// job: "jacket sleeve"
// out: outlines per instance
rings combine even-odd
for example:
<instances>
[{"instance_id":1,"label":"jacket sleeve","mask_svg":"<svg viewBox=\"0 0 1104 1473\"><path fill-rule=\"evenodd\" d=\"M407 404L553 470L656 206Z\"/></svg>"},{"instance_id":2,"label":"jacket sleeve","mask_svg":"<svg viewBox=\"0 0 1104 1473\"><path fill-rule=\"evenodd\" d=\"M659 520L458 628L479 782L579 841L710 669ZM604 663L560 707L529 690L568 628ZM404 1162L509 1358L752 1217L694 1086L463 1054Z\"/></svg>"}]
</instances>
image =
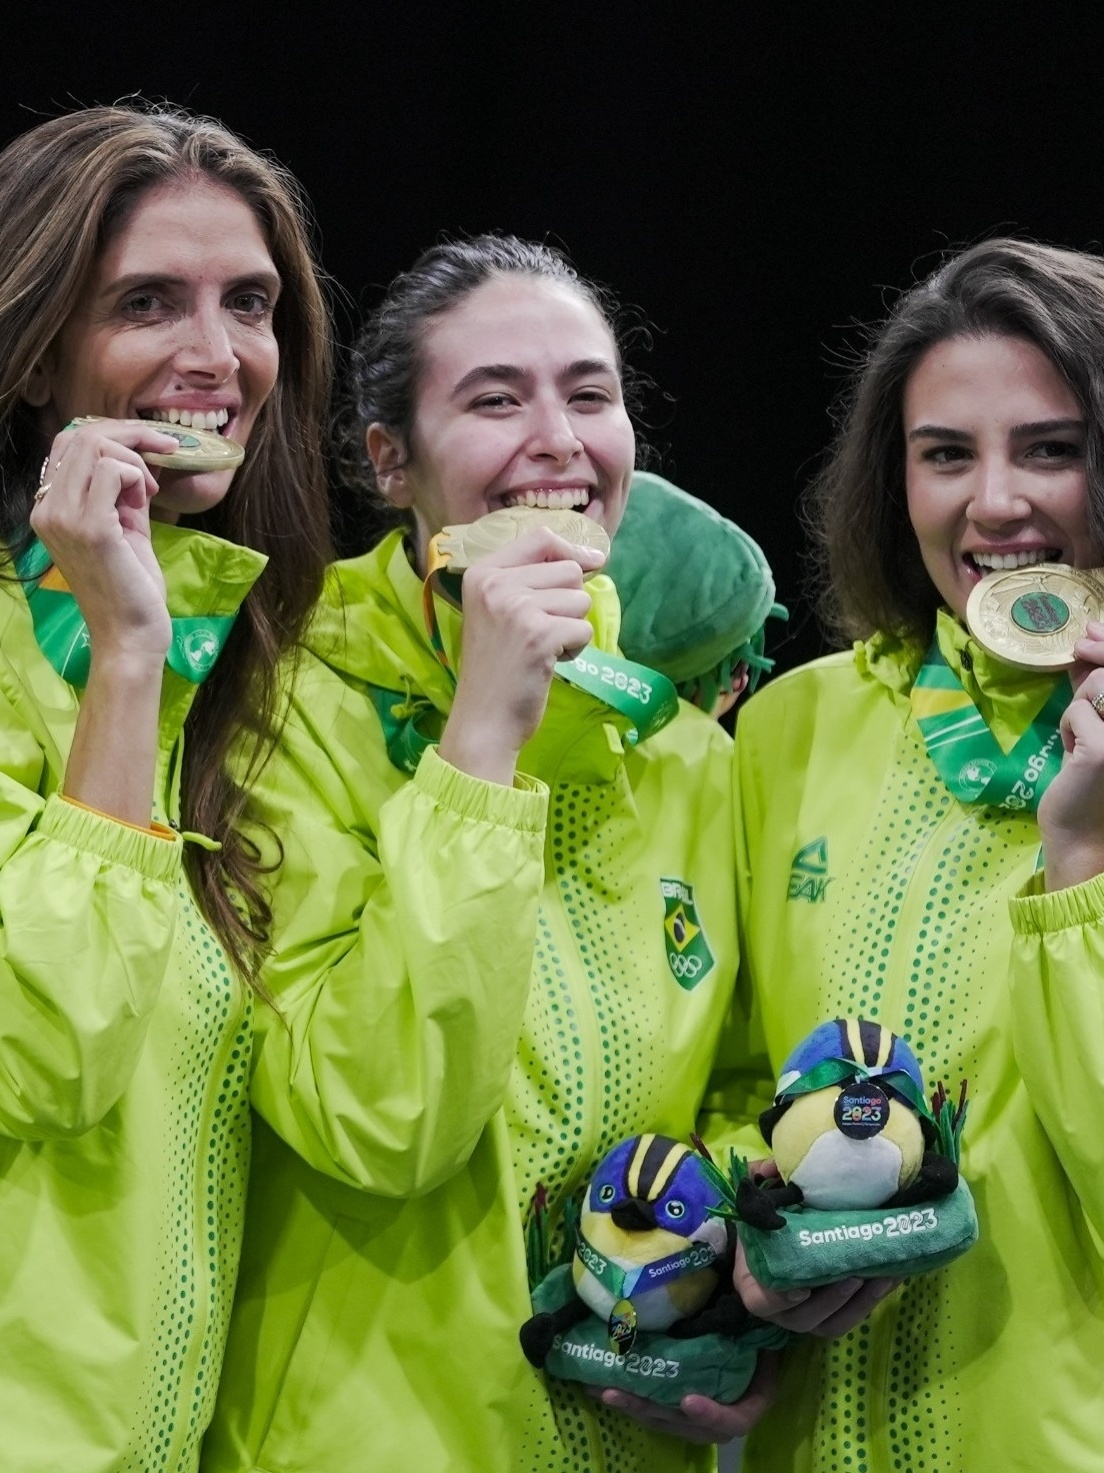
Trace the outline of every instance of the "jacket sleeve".
<instances>
[{"instance_id":1,"label":"jacket sleeve","mask_svg":"<svg viewBox=\"0 0 1104 1473\"><path fill-rule=\"evenodd\" d=\"M134 1070L167 965L175 921L181 840L161 838L39 792L45 781L43 749L0 696L0 1134L25 1141L42 1141L78 1135L100 1122L126 1089Z\"/></svg>"},{"instance_id":2,"label":"jacket sleeve","mask_svg":"<svg viewBox=\"0 0 1104 1473\"><path fill-rule=\"evenodd\" d=\"M259 1009L253 1097L258 1112L314 1169L381 1196L402 1197L428 1192L465 1165L484 1127L503 1103L520 1035L534 954L547 801L543 785L507 788L461 774L428 748L413 779L405 779L388 761L377 716L367 700L332 676L301 686L275 755L254 794L257 815L282 844L284 856L273 886L273 955L264 975L277 1007Z\"/></svg>"},{"instance_id":3,"label":"jacket sleeve","mask_svg":"<svg viewBox=\"0 0 1104 1473\"><path fill-rule=\"evenodd\" d=\"M1030 1100L1098 1241L1104 1239L1104 1001L1104 875L1068 889L1046 893L1038 874L1011 904L1013 939L1011 981L1014 1049Z\"/></svg>"}]
</instances>

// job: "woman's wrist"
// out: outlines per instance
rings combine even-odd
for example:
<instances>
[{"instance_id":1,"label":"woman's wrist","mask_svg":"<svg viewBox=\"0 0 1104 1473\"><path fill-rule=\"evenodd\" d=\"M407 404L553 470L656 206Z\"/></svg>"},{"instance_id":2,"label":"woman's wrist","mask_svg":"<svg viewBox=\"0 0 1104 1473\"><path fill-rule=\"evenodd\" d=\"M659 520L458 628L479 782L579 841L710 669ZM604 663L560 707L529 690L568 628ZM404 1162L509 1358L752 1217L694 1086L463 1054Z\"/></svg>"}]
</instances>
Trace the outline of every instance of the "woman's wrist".
<instances>
[{"instance_id":1,"label":"woman's wrist","mask_svg":"<svg viewBox=\"0 0 1104 1473\"><path fill-rule=\"evenodd\" d=\"M455 718L455 712L450 717L438 745L438 754L453 767L474 777L508 786L513 784L519 747L504 738L499 725Z\"/></svg>"},{"instance_id":2,"label":"woman's wrist","mask_svg":"<svg viewBox=\"0 0 1104 1473\"><path fill-rule=\"evenodd\" d=\"M1040 826L1041 864L1045 889L1049 892L1074 887L1104 873L1104 836L1094 831L1071 831Z\"/></svg>"}]
</instances>

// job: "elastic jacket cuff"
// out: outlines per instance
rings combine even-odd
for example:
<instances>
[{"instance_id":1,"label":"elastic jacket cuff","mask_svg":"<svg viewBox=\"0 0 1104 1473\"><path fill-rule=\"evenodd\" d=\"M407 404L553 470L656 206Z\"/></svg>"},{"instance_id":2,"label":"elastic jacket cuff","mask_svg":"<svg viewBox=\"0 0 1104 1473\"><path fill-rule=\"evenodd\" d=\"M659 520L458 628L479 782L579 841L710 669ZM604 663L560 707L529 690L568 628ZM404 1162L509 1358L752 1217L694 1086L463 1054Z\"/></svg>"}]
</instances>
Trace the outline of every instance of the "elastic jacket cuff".
<instances>
[{"instance_id":1,"label":"elastic jacket cuff","mask_svg":"<svg viewBox=\"0 0 1104 1473\"><path fill-rule=\"evenodd\" d=\"M179 835L137 828L54 794L47 799L38 828L39 833L68 844L76 849L96 854L106 862L126 866L152 880L168 884L175 881L180 872L183 843Z\"/></svg>"},{"instance_id":2,"label":"elastic jacket cuff","mask_svg":"<svg viewBox=\"0 0 1104 1473\"><path fill-rule=\"evenodd\" d=\"M518 773L512 788L464 773L441 758L434 745L424 751L414 778L414 785L439 805L467 818L520 831L542 833L547 822L548 790L545 783Z\"/></svg>"},{"instance_id":3,"label":"elastic jacket cuff","mask_svg":"<svg viewBox=\"0 0 1104 1473\"><path fill-rule=\"evenodd\" d=\"M1014 931L1022 935L1043 934L1086 925L1095 925L1104 920L1104 875L1098 875L1080 884L1049 892L1044 889L1045 877L1041 872L1036 874L1010 902L1010 916Z\"/></svg>"}]
</instances>

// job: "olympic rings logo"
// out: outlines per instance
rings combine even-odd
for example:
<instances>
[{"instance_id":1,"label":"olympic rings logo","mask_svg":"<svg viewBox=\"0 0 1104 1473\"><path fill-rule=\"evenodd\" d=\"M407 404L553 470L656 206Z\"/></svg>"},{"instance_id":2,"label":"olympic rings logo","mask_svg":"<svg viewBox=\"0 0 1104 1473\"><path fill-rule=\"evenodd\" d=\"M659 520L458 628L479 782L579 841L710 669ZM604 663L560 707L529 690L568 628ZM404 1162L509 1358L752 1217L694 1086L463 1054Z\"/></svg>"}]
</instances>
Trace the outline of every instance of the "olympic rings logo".
<instances>
[{"instance_id":1,"label":"olympic rings logo","mask_svg":"<svg viewBox=\"0 0 1104 1473\"><path fill-rule=\"evenodd\" d=\"M698 976L704 964L700 957L692 955L681 955L669 950L667 954L670 967L676 978L694 978Z\"/></svg>"}]
</instances>

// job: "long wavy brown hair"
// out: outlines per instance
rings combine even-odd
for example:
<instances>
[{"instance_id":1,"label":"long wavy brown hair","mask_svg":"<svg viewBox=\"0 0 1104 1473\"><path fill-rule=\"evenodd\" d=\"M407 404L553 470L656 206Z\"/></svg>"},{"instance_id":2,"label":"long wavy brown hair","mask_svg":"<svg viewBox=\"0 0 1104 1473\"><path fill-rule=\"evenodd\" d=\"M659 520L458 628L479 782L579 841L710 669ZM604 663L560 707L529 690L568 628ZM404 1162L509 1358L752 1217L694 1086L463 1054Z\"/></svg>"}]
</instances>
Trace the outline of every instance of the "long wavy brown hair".
<instances>
[{"instance_id":1,"label":"long wavy brown hair","mask_svg":"<svg viewBox=\"0 0 1104 1473\"><path fill-rule=\"evenodd\" d=\"M865 638L880 629L926 645L941 599L923 565L907 509L902 404L908 378L921 357L935 344L959 336L1007 335L1032 342L1052 362L1079 401L1086 421L1086 466L1090 524L1099 544L1104 546L1104 261L1099 256L1010 238L994 238L950 256L935 273L902 295L887 321L872 331L867 349L836 412L837 434L825 465L812 484L806 506L815 542L814 577L819 585L821 620L839 639Z\"/></svg>"},{"instance_id":2,"label":"long wavy brown hair","mask_svg":"<svg viewBox=\"0 0 1104 1473\"><path fill-rule=\"evenodd\" d=\"M91 108L46 121L13 141L0 157L0 534L10 548L23 540L45 445L34 411L23 400L28 378L75 310L108 237L122 226L146 191L169 181L208 178L238 193L255 214L283 285L273 321L281 359L278 380L253 429L246 461L221 504L187 524L268 555L267 570L246 598L222 656L196 696L187 721L182 790L182 825L220 841L218 853L188 843L184 863L201 908L241 971L254 987L271 917L263 887L260 854L237 830L249 784L271 749L279 720L277 663L295 647L331 556L322 439L332 375L331 319L311 244L305 200L292 176L216 122L174 108L129 105Z\"/></svg>"}]
</instances>

